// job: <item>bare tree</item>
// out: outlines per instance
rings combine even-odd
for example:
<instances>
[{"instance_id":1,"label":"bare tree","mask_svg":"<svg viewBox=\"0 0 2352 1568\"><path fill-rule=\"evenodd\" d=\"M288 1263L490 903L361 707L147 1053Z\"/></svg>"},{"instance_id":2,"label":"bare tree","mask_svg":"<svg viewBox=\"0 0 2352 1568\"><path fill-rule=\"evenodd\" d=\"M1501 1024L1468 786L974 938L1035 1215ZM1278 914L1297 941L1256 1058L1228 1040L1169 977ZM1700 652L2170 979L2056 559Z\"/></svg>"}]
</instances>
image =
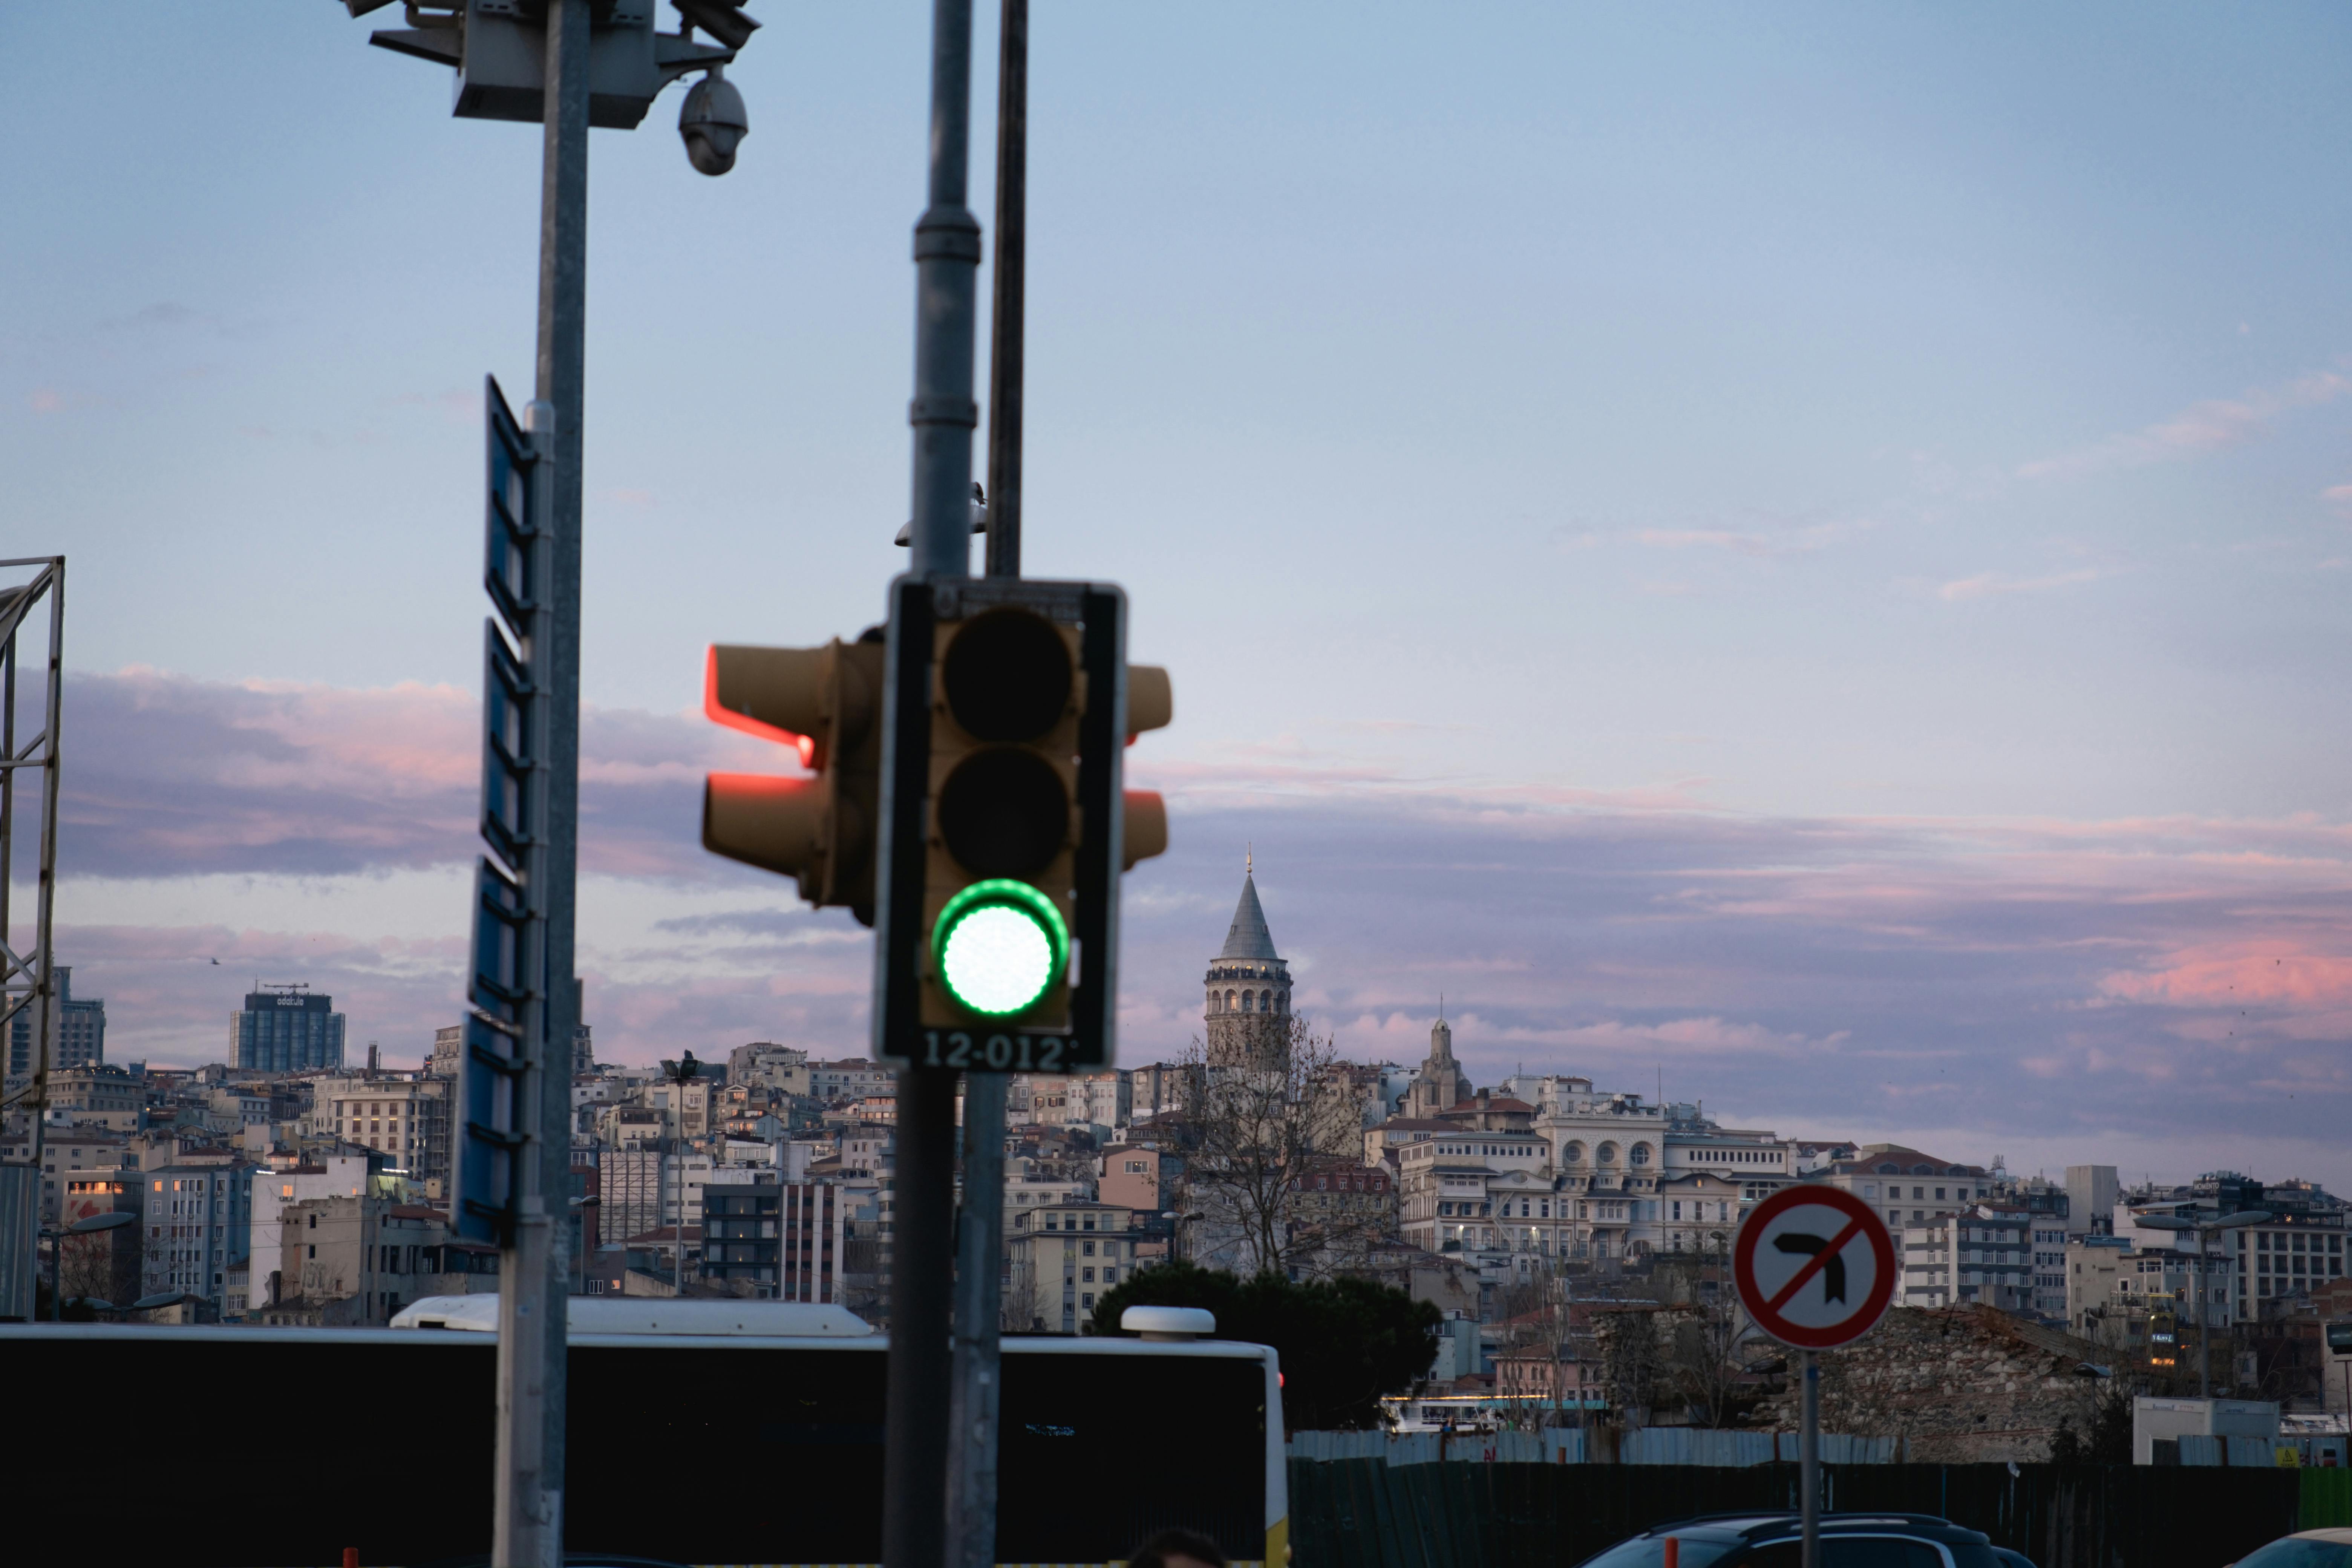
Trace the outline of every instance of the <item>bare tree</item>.
<instances>
[{"instance_id":1,"label":"bare tree","mask_svg":"<svg viewBox=\"0 0 2352 1568\"><path fill-rule=\"evenodd\" d=\"M1657 1255L1652 1272L1652 1287L1673 1310L1661 1322L1666 1369L1662 1395L1681 1405L1696 1423L1713 1427L1729 1426L1761 1396L1761 1390L1747 1369L1758 1346L1756 1332L1740 1306L1731 1280L1727 1237L1713 1232L1695 1251Z\"/></svg>"},{"instance_id":2,"label":"bare tree","mask_svg":"<svg viewBox=\"0 0 2352 1568\"><path fill-rule=\"evenodd\" d=\"M59 1291L66 1299L94 1298L124 1306L140 1294L137 1262L123 1256L117 1236L112 1231L66 1235L58 1239Z\"/></svg>"},{"instance_id":3,"label":"bare tree","mask_svg":"<svg viewBox=\"0 0 2352 1568\"><path fill-rule=\"evenodd\" d=\"M1026 1333L1046 1329L1049 1307L1055 1323L1059 1321L1059 1295L1049 1302L1033 1258L1025 1254L1018 1254L1008 1270L1000 1310L1000 1331L1010 1333Z\"/></svg>"},{"instance_id":4,"label":"bare tree","mask_svg":"<svg viewBox=\"0 0 2352 1568\"><path fill-rule=\"evenodd\" d=\"M1668 1374L1659 1316L1669 1310L1650 1302L1629 1302L1596 1312L1594 1319L1610 1415L1623 1430L1633 1430L1646 1422L1653 1408L1663 1401Z\"/></svg>"},{"instance_id":5,"label":"bare tree","mask_svg":"<svg viewBox=\"0 0 2352 1568\"><path fill-rule=\"evenodd\" d=\"M1222 1050L1213 1058L1197 1037L1181 1058L1183 1120L1190 1143L1184 1177L1184 1206L1198 1215L1197 1259L1245 1276L1270 1271L1288 1276L1353 1272L1387 1229L1395 1197L1333 1187L1330 1178L1359 1167L1333 1151L1360 1149L1361 1110L1349 1064L1339 1060L1333 1042L1297 1014L1255 1017L1239 1049Z\"/></svg>"}]
</instances>

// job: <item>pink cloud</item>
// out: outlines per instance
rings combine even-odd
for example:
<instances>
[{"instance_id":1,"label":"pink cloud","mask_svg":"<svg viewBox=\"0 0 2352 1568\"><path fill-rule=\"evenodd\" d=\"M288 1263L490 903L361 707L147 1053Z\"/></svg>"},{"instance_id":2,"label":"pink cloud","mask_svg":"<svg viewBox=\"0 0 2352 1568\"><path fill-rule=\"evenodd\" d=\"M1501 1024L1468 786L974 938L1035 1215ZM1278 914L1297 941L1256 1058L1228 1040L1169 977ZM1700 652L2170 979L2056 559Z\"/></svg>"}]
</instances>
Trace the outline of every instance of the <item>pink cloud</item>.
<instances>
[{"instance_id":1,"label":"pink cloud","mask_svg":"<svg viewBox=\"0 0 2352 1568\"><path fill-rule=\"evenodd\" d=\"M2277 942L2237 940L2169 952L2155 969L2115 972L2100 980L2101 993L2128 1000L2189 1007L2254 1007L2301 1009L2352 1004L2352 954L2284 951Z\"/></svg>"},{"instance_id":2,"label":"pink cloud","mask_svg":"<svg viewBox=\"0 0 2352 1568\"><path fill-rule=\"evenodd\" d=\"M2171 417L2130 433L2116 436L2075 451L2023 464L2017 471L2021 478L2066 477L2198 456L2242 444L2259 437L2269 424L2291 410L2329 402L2352 387L2352 382L2330 371L2306 374L2279 386L2251 390L2240 398L2202 401Z\"/></svg>"},{"instance_id":3,"label":"pink cloud","mask_svg":"<svg viewBox=\"0 0 2352 1568\"><path fill-rule=\"evenodd\" d=\"M467 861L477 853L481 753L478 692L411 683L362 691L291 682L219 683L139 668L68 679L68 713L76 737L59 815L67 861L86 874L152 877L226 870L322 874ZM634 875L701 876L710 868L698 843L700 778L707 770L795 771L782 752L688 715L586 710L583 713L583 861L586 868Z\"/></svg>"}]
</instances>

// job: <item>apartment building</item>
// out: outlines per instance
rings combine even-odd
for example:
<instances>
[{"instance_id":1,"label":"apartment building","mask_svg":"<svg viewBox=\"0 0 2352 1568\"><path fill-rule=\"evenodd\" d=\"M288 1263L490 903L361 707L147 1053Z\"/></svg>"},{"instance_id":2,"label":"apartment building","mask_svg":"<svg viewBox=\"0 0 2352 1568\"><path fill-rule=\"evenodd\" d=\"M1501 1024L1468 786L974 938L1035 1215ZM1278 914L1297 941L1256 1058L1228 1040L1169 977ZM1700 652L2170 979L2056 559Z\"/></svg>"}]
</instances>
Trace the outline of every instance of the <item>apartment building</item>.
<instances>
[{"instance_id":1,"label":"apartment building","mask_svg":"<svg viewBox=\"0 0 2352 1568\"><path fill-rule=\"evenodd\" d=\"M2116 1349L2145 1352L2150 1349L2151 1319L2170 1319L2186 1327L2199 1322L2200 1278L2204 1296L2203 1321L2211 1330L2225 1330L2232 1321L2232 1260L2218 1254L2205 1258L2201 1278L2194 1252L2168 1247L2140 1248L2125 1237L2093 1234L2071 1237L2066 1247L2066 1322L2077 1336Z\"/></svg>"},{"instance_id":2,"label":"apartment building","mask_svg":"<svg viewBox=\"0 0 2352 1568\"><path fill-rule=\"evenodd\" d=\"M1992 1197L1992 1176L1985 1168L1950 1162L1901 1145L1864 1144L1849 1157L1831 1161L1808 1179L1847 1191L1880 1209L1892 1232L1937 1222Z\"/></svg>"},{"instance_id":3,"label":"apartment building","mask_svg":"<svg viewBox=\"0 0 2352 1568\"><path fill-rule=\"evenodd\" d=\"M1902 1251L1903 1277L1899 1305L1932 1309L1979 1302L2015 1313L2034 1310L2033 1215L2023 1210L1976 1205L1925 1225L1907 1226L1896 1232Z\"/></svg>"},{"instance_id":4,"label":"apartment building","mask_svg":"<svg viewBox=\"0 0 2352 1568\"><path fill-rule=\"evenodd\" d=\"M1572 1236L1569 1202L1552 1189L1549 1140L1538 1131L1454 1131L1396 1148L1399 1226L1407 1242L1432 1252L1509 1248L1516 1240L1527 1237L1540 1250L1553 1251ZM1516 1211L1524 1199L1530 1212L1523 1219Z\"/></svg>"},{"instance_id":5,"label":"apartment building","mask_svg":"<svg viewBox=\"0 0 2352 1568\"><path fill-rule=\"evenodd\" d=\"M249 1173L250 1258L247 1304L232 1304L224 1310L224 1318L241 1315L247 1306L268 1303L296 1292L293 1280L282 1275L283 1215L289 1205L331 1196L361 1197L369 1191L369 1156L351 1154L326 1157L317 1163L254 1170Z\"/></svg>"},{"instance_id":6,"label":"apartment building","mask_svg":"<svg viewBox=\"0 0 2352 1568\"><path fill-rule=\"evenodd\" d=\"M126 1133L139 1131L145 1123L146 1079L142 1063L127 1068L100 1063L52 1070L47 1082L47 1103L52 1112L75 1127L96 1127Z\"/></svg>"},{"instance_id":7,"label":"apartment building","mask_svg":"<svg viewBox=\"0 0 2352 1568\"><path fill-rule=\"evenodd\" d=\"M130 1139L124 1134L99 1128L58 1127L46 1128L41 1151L42 1180L40 1214L45 1224L57 1222L66 1184L75 1173L136 1163ZM11 1149L12 1157L26 1157Z\"/></svg>"},{"instance_id":8,"label":"apartment building","mask_svg":"<svg viewBox=\"0 0 2352 1568\"><path fill-rule=\"evenodd\" d=\"M1016 1328L1039 1331L1084 1332L1091 1324L1098 1295L1131 1274L1134 1264L1131 1211L1115 1205L1075 1202L1052 1206L1034 1215L1031 1228L1007 1233L1008 1282L1005 1297L1005 1320Z\"/></svg>"},{"instance_id":9,"label":"apartment building","mask_svg":"<svg viewBox=\"0 0 2352 1568\"><path fill-rule=\"evenodd\" d=\"M339 1326L382 1325L422 1296L441 1292L448 1237L443 1213L425 1205L404 1204L392 1197L340 1194L286 1203L280 1210L280 1244L276 1266L282 1288L276 1300L253 1310L267 1321Z\"/></svg>"},{"instance_id":10,"label":"apartment building","mask_svg":"<svg viewBox=\"0 0 2352 1568\"><path fill-rule=\"evenodd\" d=\"M404 1172L434 1197L446 1194L451 1175L451 1124L456 1080L420 1071L321 1077L314 1084L308 1126L315 1134L336 1137L385 1153L387 1166Z\"/></svg>"},{"instance_id":11,"label":"apartment building","mask_svg":"<svg viewBox=\"0 0 2352 1568\"><path fill-rule=\"evenodd\" d=\"M240 1159L201 1163L175 1163L142 1171L144 1248L142 1294L186 1293L205 1297L226 1315L228 1272L232 1263L247 1261L250 1255L251 1165Z\"/></svg>"},{"instance_id":12,"label":"apartment building","mask_svg":"<svg viewBox=\"0 0 2352 1568\"><path fill-rule=\"evenodd\" d=\"M783 1245L780 1221L781 1190L778 1184L710 1183L701 1188L702 1250L698 1274L706 1281L728 1284L759 1300L778 1296Z\"/></svg>"}]
</instances>

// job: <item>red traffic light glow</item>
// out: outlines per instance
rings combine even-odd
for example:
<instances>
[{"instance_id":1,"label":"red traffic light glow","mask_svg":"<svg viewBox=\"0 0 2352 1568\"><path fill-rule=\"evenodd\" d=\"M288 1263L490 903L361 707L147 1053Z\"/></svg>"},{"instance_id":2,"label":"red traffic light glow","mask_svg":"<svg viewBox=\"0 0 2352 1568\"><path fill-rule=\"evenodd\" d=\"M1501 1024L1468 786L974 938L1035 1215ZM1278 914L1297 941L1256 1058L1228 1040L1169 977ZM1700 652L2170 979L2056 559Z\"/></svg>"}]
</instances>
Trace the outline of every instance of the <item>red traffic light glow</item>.
<instances>
[{"instance_id":1,"label":"red traffic light glow","mask_svg":"<svg viewBox=\"0 0 2352 1568\"><path fill-rule=\"evenodd\" d=\"M717 648L714 645L706 651L705 715L715 722L768 741L793 747L803 768L812 765L815 744L814 737L799 734L761 721L748 715L724 708L719 700Z\"/></svg>"}]
</instances>

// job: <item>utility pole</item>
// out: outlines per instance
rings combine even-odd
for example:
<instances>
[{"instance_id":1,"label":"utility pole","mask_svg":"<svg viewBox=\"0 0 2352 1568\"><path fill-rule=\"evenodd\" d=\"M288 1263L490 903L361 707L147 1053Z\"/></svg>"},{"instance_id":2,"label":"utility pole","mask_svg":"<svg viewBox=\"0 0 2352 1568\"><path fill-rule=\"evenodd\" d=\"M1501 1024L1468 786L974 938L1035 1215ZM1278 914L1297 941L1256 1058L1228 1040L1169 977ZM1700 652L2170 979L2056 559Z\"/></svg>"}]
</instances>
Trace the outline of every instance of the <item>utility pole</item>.
<instances>
[{"instance_id":1,"label":"utility pole","mask_svg":"<svg viewBox=\"0 0 2352 1568\"><path fill-rule=\"evenodd\" d=\"M453 1233L501 1247L493 1557L498 1568L559 1568L562 1560L570 1234L571 1067L581 1001L574 976L588 129L633 129L667 83L698 71L705 79L688 92L678 125L690 164L705 175L727 172L749 127L740 91L720 74L760 25L730 0L671 0L680 18L676 33L656 32L652 6L617 7L608 0L536 0L529 5L409 0L403 27L372 32L370 44L456 71L455 115L542 125L540 270L534 395L519 431L491 382L485 400L489 436L488 589L496 613L486 630L484 837L494 853L477 863L470 1015L459 1079L463 1118L451 1214ZM392 0L344 0L352 17L383 9Z\"/></svg>"},{"instance_id":2,"label":"utility pole","mask_svg":"<svg viewBox=\"0 0 2352 1568\"><path fill-rule=\"evenodd\" d=\"M993 1568L996 1552L1001 1353L1003 1137L1009 1076L976 1071L964 1076L962 1202L959 1224L950 1420L948 1557L949 1568ZM1021 462L1024 269L1028 0L1001 0L995 238L989 413L987 576L1016 578L1021 574Z\"/></svg>"},{"instance_id":3,"label":"utility pole","mask_svg":"<svg viewBox=\"0 0 2352 1568\"><path fill-rule=\"evenodd\" d=\"M527 656L534 686L530 821L540 826L526 849L522 1042L527 1068L522 1079L524 1142L517 1159L515 1218L501 1249L497 1390L498 1430L492 1562L500 1568L560 1568L562 1554L568 1328L571 1043L577 1007L573 966L576 869L585 243L592 0L549 0L546 9L540 280L534 399L526 413L541 476L536 489L545 590L532 611Z\"/></svg>"},{"instance_id":4,"label":"utility pole","mask_svg":"<svg viewBox=\"0 0 2352 1568\"><path fill-rule=\"evenodd\" d=\"M928 205L914 228L918 299L915 394L908 415L914 433L910 572L917 576L969 576L972 442L979 412L973 395L980 226L966 206L972 0L934 0ZM887 1568L940 1568L946 1558L948 1432L938 1409L939 1390L950 1384L955 1077L910 1068L899 1073L891 1268L891 1332L887 1390L883 1559ZM888 964L890 931L877 932L877 967Z\"/></svg>"}]
</instances>

